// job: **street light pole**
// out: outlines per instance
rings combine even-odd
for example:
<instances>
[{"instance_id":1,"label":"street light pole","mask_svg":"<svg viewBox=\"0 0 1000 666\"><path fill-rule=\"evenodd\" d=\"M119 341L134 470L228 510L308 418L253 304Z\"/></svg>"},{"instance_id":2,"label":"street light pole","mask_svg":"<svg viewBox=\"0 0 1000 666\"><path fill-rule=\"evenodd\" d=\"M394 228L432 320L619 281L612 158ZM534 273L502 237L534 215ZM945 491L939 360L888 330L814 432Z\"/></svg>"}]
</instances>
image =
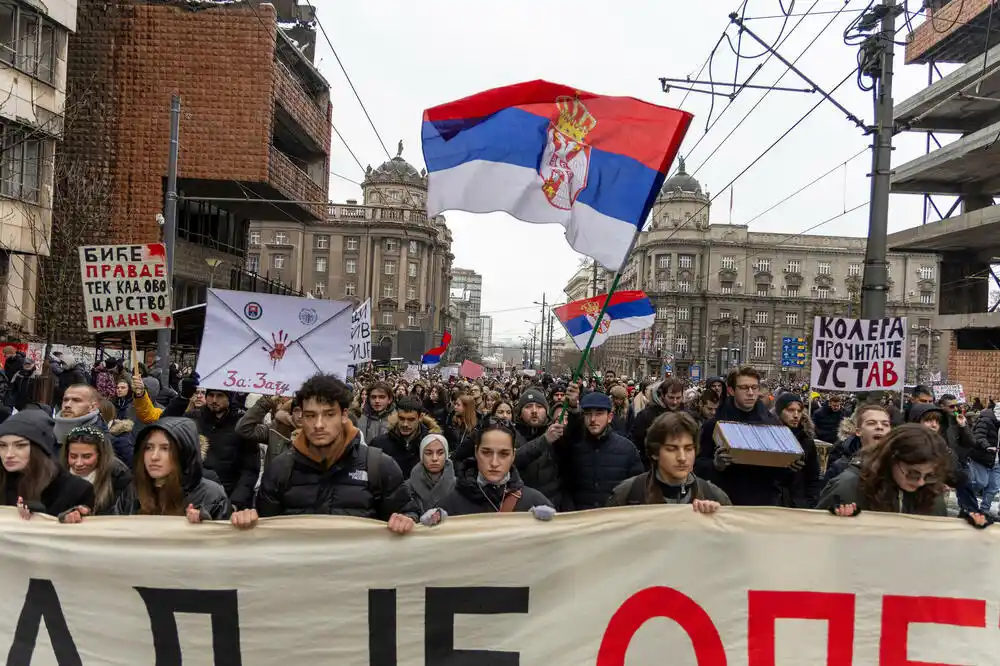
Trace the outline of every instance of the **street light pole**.
<instances>
[{"instance_id":1,"label":"street light pole","mask_svg":"<svg viewBox=\"0 0 1000 666\"><path fill-rule=\"evenodd\" d=\"M171 99L170 116L170 131L168 158L166 192L165 196L163 237L165 248L168 280L172 290L173 282L174 252L177 230L177 191L179 144L179 128L181 112L181 99L176 93ZM170 349L172 328L162 328L157 331L157 351L161 373L160 380L161 388L167 386L169 381Z\"/></svg>"}]
</instances>

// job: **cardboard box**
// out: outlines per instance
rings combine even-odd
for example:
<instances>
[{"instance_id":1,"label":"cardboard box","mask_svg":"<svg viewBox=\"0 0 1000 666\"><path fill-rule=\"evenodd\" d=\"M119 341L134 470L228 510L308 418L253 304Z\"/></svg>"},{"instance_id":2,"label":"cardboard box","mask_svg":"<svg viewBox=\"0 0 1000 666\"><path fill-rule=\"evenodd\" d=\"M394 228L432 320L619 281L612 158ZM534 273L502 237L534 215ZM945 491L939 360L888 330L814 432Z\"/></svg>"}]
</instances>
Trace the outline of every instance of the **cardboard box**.
<instances>
[{"instance_id":1,"label":"cardboard box","mask_svg":"<svg viewBox=\"0 0 1000 666\"><path fill-rule=\"evenodd\" d=\"M751 465L786 468L804 455L803 449L790 429L782 425L747 424L735 422L718 421L712 435L717 446L725 449L730 453L734 464Z\"/></svg>"}]
</instances>

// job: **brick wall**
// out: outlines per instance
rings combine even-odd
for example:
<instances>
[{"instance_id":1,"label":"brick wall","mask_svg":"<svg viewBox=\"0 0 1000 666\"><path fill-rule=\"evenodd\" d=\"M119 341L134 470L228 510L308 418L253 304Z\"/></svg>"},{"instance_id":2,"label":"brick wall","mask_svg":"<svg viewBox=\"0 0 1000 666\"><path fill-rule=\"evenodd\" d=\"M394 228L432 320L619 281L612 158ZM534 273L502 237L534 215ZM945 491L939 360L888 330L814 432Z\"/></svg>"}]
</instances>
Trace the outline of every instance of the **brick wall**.
<instances>
[{"instance_id":1,"label":"brick wall","mask_svg":"<svg viewBox=\"0 0 1000 666\"><path fill-rule=\"evenodd\" d=\"M905 62L909 64L922 55L939 41L964 28L964 24L985 11L989 8L991 0L952 0L947 4L935 11L931 12L925 21L914 30L906 47Z\"/></svg>"},{"instance_id":2,"label":"brick wall","mask_svg":"<svg viewBox=\"0 0 1000 666\"><path fill-rule=\"evenodd\" d=\"M948 365L948 383L962 384L967 397L970 401L976 397L980 397L985 405L987 397L992 396L996 399L1000 397L1000 351L961 350L957 349L955 336L951 336Z\"/></svg>"}]
</instances>

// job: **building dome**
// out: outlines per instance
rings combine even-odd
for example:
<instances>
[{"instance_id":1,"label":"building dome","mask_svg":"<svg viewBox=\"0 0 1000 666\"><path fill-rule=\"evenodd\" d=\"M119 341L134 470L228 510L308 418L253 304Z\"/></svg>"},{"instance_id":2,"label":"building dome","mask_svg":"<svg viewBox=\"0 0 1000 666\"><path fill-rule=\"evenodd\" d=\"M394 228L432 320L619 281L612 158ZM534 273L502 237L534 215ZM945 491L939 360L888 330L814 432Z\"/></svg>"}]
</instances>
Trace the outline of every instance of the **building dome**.
<instances>
[{"instance_id":1,"label":"building dome","mask_svg":"<svg viewBox=\"0 0 1000 666\"><path fill-rule=\"evenodd\" d=\"M400 140L396 156L386 161L373 170L369 165L362 185L383 184L401 184L427 189L426 171L418 172L416 168L402 158L403 144Z\"/></svg>"},{"instance_id":2,"label":"building dome","mask_svg":"<svg viewBox=\"0 0 1000 666\"><path fill-rule=\"evenodd\" d=\"M685 162L683 157L678 157L679 164L677 172L671 177L665 181L661 189L661 194L665 194L677 192L690 193L701 195L703 193L699 181L687 173L685 167Z\"/></svg>"}]
</instances>

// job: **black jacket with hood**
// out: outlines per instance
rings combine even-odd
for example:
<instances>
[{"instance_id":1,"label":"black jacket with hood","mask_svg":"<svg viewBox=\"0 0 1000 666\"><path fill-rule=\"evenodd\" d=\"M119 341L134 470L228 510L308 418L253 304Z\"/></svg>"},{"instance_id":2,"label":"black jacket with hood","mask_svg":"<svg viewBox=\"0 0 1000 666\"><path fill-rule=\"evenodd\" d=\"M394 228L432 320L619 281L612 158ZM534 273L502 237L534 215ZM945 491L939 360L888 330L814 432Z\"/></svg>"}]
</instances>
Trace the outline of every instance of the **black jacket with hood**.
<instances>
[{"instance_id":1,"label":"black jacket with hood","mask_svg":"<svg viewBox=\"0 0 1000 666\"><path fill-rule=\"evenodd\" d=\"M724 470L718 471L714 465L715 444L713 436L715 426L718 421L780 425L778 418L768 411L760 398L749 412L738 409L732 397L727 397L716 413L716 417L705 422L701 429L699 453L695 465L695 475L714 482L728 495L735 506L777 506L781 504L783 488L792 482L793 473L787 469L753 465L731 464Z\"/></svg>"},{"instance_id":2,"label":"black jacket with hood","mask_svg":"<svg viewBox=\"0 0 1000 666\"><path fill-rule=\"evenodd\" d=\"M840 424L843 419L849 417L850 413L846 407L842 405L841 409L837 411L833 411L828 405L824 405L813 413L812 418L815 428L816 438L824 442L833 443L837 441Z\"/></svg>"},{"instance_id":3,"label":"black jacket with hood","mask_svg":"<svg viewBox=\"0 0 1000 666\"><path fill-rule=\"evenodd\" d=\"M995 463L998 444L998 434L1000 434L1000 421L992 409L988 410L984 409L980 412L973 430L975 445L968 454L970 459L988 468L992 468Z\"/></svg>"},{"instance_id":4,"label":"black jacket with hood","mask_svg":"<svg viewBox=\"0 0 1000 666\"><path fill-rule=\"evenodd\" d=\"M940 407L931 403L913 403L910 408L908 414L908 422L913 423L919 423L928 413L935 413L939 415L942 429L940 433L948 445L948 449L952 460L951 470L946 484L956 489L967 483L968 477L963 468L964 463L969 459L971 451L976 448L976 442L968 427L959 427L949 415Z\"/></svg>"},{"instance_id":5,"label":"black jacket with hood","mask_svg":"<svg viewBox=\"0 0 1000 666\"><path fill-rule=\"evenodd\" d=\"M516 468L512 466L507 484L501 486L490 484L480 485L478 481L478 467L473 457L462 462L456 473L456 485L453 491L442 500L440 507L450 516L490 513L497 512L507 494L518 492L522 493L514 506L513 512L527 512L535 506L549 506L555 508L545 495L536 489L526 486Z\"/></svg>"},{"instance_id":6,"label":"black jacket with hood","mask_svg":"<svg viewBox=\"0 0 1000 666\"><path fill-rule=\"evenodd\" d=\"M441 433L441 429L436 421L428 413L421 414L418 429L411 438L407 439L398 431L398 411L389 416L389 431L368 443L373 447L378 448L394 459L400 470L410 470L420 462L419 444L426 435L432 433Z\"/></svg>"},{"instance_id":7,"label":"black jacket with hood","mask_svg":"<svg viewBox=\"0 0 1000 666\"><path fill-rule=\"evenodd\" d=\"M141 443L149 432L159 429L165 432L177 445L181 470L181 481L184 492L184 506L192 505L201 510L202 518L208 520L228 520L234 509L222 486L203 477L201 454L201 444L197 425L193 420L185 417L164 417L142 428L136 440ZM136 515L141 511L134 480L121 494L113 512L116 515Z\"/></svg>"},{"instance_id":8,"label":"black jacket with hood","mask_svg":"<svg viewBox=\"0 0 1000 666\"><path fill-rule=\"evenodd\" d=\"M578 435L582 426L582 419L579 411L569 411L563 437L554 444L549 443L545 435L551 420L536 428L524 423L520 417L520 412L516 415L515 432L515 465L524 483L544 494L555 508L562 510L572 510L571 506L565 504L563 482L566 473L567 443L573 441Z\"/></svg>"}]
</instances>

